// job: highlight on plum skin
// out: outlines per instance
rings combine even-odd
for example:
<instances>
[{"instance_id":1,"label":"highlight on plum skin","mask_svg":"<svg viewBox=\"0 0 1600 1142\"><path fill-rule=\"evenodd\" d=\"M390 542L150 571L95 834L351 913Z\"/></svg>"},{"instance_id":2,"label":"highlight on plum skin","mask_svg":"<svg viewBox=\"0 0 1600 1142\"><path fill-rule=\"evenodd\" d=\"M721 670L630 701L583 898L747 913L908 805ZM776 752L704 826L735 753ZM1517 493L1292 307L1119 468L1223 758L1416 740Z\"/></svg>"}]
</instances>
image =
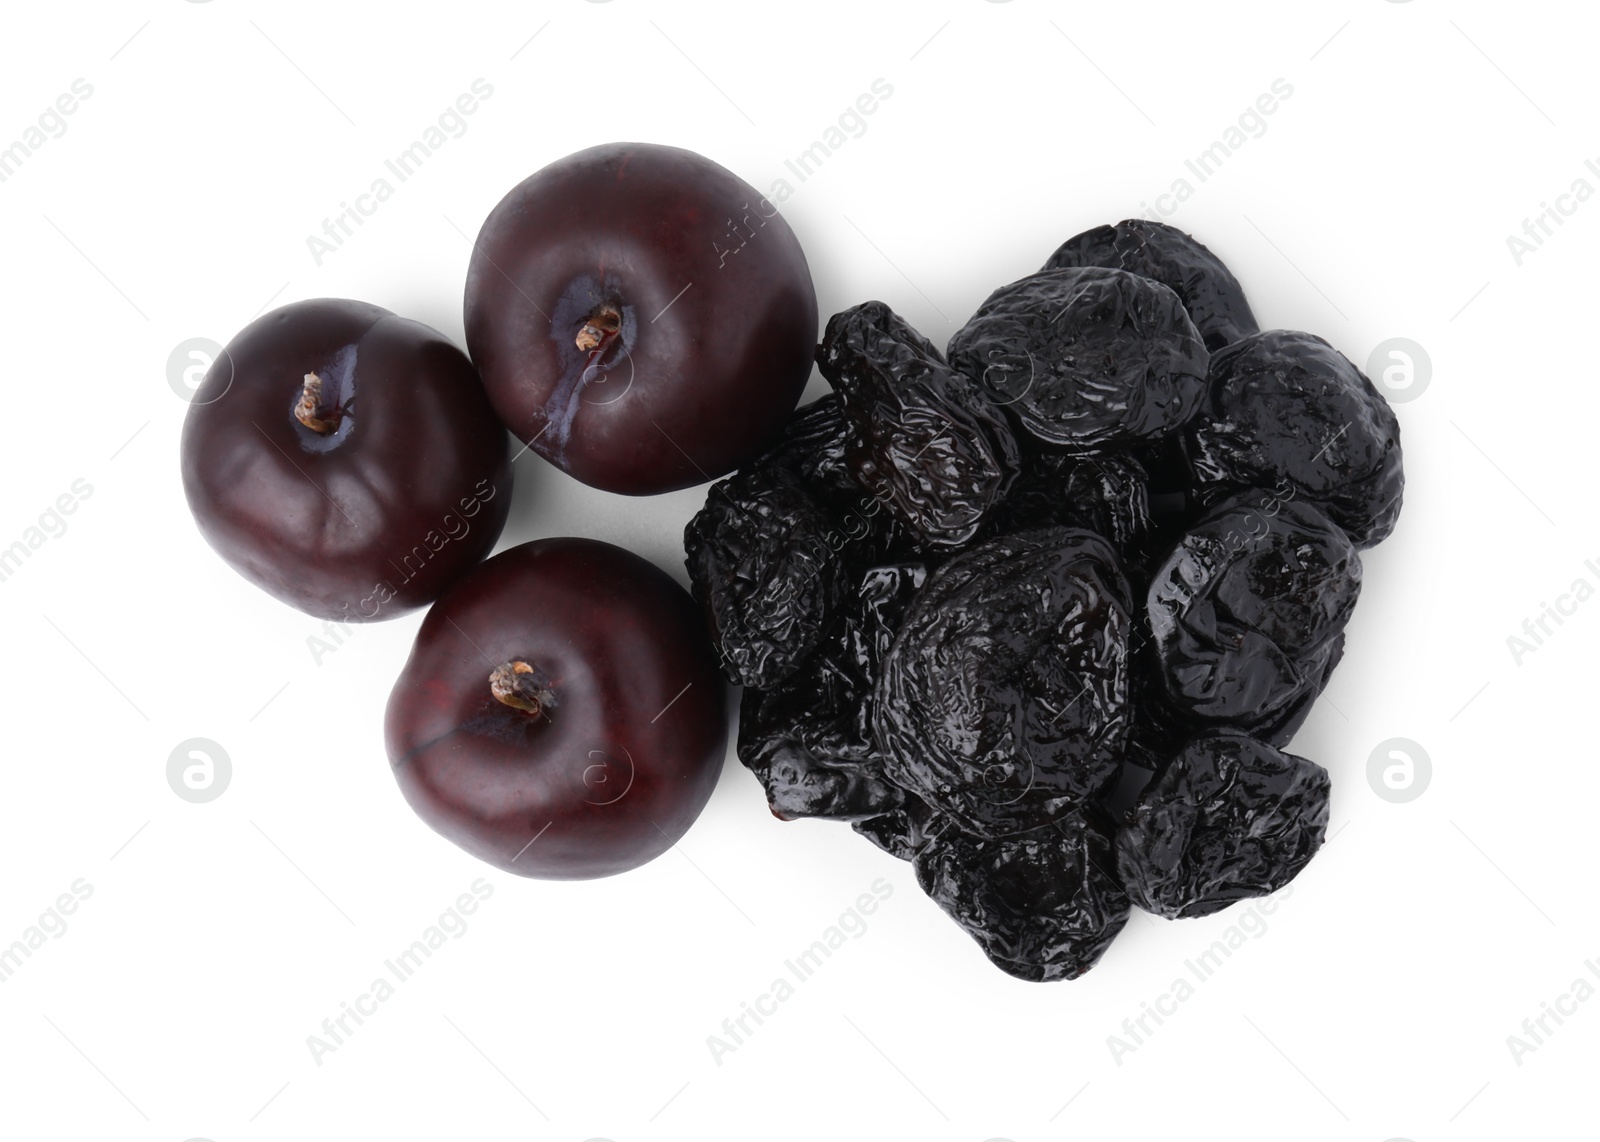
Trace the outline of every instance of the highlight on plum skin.
<instances>
[{"instance_id":1,"label":"highlight on plum skin","mask_svg":"<svg viewBox=\"0 0 1600 1142\"><path fill-rule=\"evenodd\" d=\"M180 450L185 497L204 538L230 566L255 585L310 615L343 623L384 620L428 604L494 548L509 511L512 481L508 441L466 354L436 331L371 304L343 299L314 299L286 305L251 322L230 341L196 392L185 421Z\"/></svg>"},{"instance_id":2,"label":"highlight on plum skin","mask_svg":"<svg viewBox=\"0 0 1600 1142\"><path fill-rule=\"evenodd\" d=\"M508 872L544 879L590 879L630 870L665 852L685 834L708 802L724 761L727 732L726 688L698 610L687 592L659 568L620 547L584 538L551 538L525 543L492 556L440 599L425 618L386 708L385 737L392 770L407 802L430 827L469 853Z\"/></svg>"},{"instance_id":3,"label":"highlight on plum skin","mask_svg":"<svg viewBox=\"0 0 1600 1142\"><path fill-rule=\"evenodd\" d=\"M809 379L818 330L816 297L806 259L793 232L771 203L733 173L694 152L655 144L615 143L590 148L549 164L512 189L489 215L473 247L465 295L466 338L497 412L512 432L547 460L584 483L614 492L643 496L693 486L723 475L756 456L774 439Z\"/></svg>"}]
</instances>

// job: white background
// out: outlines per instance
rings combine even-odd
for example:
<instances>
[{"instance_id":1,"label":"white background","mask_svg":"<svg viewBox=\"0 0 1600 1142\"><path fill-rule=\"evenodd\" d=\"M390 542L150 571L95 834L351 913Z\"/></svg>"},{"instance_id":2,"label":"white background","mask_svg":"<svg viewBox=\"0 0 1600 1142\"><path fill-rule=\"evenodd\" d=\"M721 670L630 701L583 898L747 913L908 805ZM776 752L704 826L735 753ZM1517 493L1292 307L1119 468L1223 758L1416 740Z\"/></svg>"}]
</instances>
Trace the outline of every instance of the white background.
<instances>
[{"instance_id":1,"label":"white background","mask_svg":"<svg viewBox=\"0 0 1600 1142\"><path fill-rule=\"evenodd\" d=\"M0 188L6 415L0 547L18 539L79 478L94 491L1 589L7 742L0 809L0 945L17 938L79 877L94 893L0 990L0 1135L30 1139L609 1138L1048 1138L1190 1134L1368 1140L1573 1136L1600 1043L1600 1001L1587 1001L1519 1064L1506 1040L1600 961L1593 855L1595 661L1600 603L1585 603L1518 665L1506 641L1600 558L1592 478L1600 400L1592 351L1600 204L1583 203L1519 266L1506 241L1600 159L1587 5L1353 2L1096 5L1016 3L592 4L133 3L8 6L0 84L0 146L20 136L79 77L94 93ZM1172 924L1137 915L1094 972L1073 984L1031 985L1005 977L918 891L910 870L835 823L777 823L733 754L709 808L677 849L632 874L588 884L525 882L473 862L414 819L386 769L380 714L420 616L362 629L318 663L306 643L319 624L253 590L205 547L187 514L177 472L184 402L168 385L168 355L190 337L225 341L266 306L323 295L371 300L460 338L468 239L506 189L556 156L613 138L669 142L708 154L764 190L878 78L893 94L781 207L808 252L823 313L882 297L941 344L992 288L1031 271L1069 234L1145 211L1182 176L1194 190L1171 217L1231 263L1264 325L1313 330L1365 367L1376 345L1403 336L1426 348L1432 382L1398 407L1406 452L1406 508L1394 538L1372 552L1344 663L1294 746L1335 774L1332 840L1244 947L1120 1061L1108 1046L1240 913ZM580 487L526 454L503 546L545 535L582 534L629 545L682 579L681 530L705 489L631 501ZM469 925L319 1066L306 1042L481 875L494 889ZM317 264L305 243L480 77L494 95L344 246ZM706 1042L881 877L893 893L853 938L720 1065ZM232 784L208 805L181 801L165 778L169 753L191 737L214 739L232 759ZM1432 757L1432 783L1409 804L1386 802L1367 782L1368 755L1400 736ZM1203 185L1184 169L1281 77L1294 93Z\"/></svg>"}]
</instances>

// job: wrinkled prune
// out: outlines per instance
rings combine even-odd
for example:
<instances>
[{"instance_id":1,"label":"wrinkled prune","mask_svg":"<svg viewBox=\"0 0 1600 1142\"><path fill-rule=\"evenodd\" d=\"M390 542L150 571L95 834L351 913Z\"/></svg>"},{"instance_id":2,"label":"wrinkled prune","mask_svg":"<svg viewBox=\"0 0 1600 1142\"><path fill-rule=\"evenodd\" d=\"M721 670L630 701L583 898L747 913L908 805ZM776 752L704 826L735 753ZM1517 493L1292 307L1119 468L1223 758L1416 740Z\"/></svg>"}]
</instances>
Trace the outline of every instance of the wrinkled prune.
<instances>
[{"instance_id":1,"label":"wrinkled prune","mask_svg":"<svg viewBox=\"0 0 1600 1142\"><path fill-rule=\"evenodd\" d=\"M932 543L955 545L972 538L987 511L1005 495L1020 464L1015 440L1006 418L966 379L949 367L935 348L881 302L868 302L830 317L817 357L820 370L837 392L853 431L845 459L858 485L881 500L890 512Z\"/></svg>"},{"instance_id":2,"label":"wrinkled prune","mask_svg":"<svg viewBox=\"0 0 1600 1142\"><path fill-rule=\"evenodd\" d=\"M1253 719L1249 727L1251 733L1263 742L1277 748L1286 747L1309 716L1316 699L1322 693L1344 653L1345 637L1342 630L1322 652L1307 663L1308 675L1306 687L1299 697L1285 707L1277 717ZM1314 664L1317 660L1321 662L1320 674L1315 672Z\"/></svg>"},{"instance_id":3,"label":"wrinkled prune","mask_svg":"<svg viewBox=\"0 0 1600 1142\"><path fill-rule=\"evenodd\" d=\"M1209 353L1177 295L1164 285L1122 270L1090 267L1039 272L995 291L948 344L950 363L992 393L995 401L1013 411L1027 429L1041 439L1078 452L1095 452L1154 441L1182 426L1202 404Z\"/></svg>"},{"instance_id":4,"label":"wrinkled prune","mask_svg":"<svg viewBox=\"0 0 1600 1142\"><path fill-rule=\"evenodd\" d=\"M1391 534L1401 509L1403 474L1398 421L1390 405L1358 368L1323 339L1301 332L1273 330L1250 336L1211 358L1206 405L1190 428L1191 461L1198 482L1214 496L1236 486L1274 487L1286 483L1297 495L1323 508L1360 549L1372 546Z\"/></svg>"},{"instance_id":5,"label":"wrinkled prune","mask_svg":"<svg viewBox=\"0 0 1600 1142\"><path fill-rule=\"evenodd\" d=\"M1176 293L1212 353L1260 329L1234 274L1206 247L1182 231L1161 222L1133 219L1110 226L1097 227L1068 239L1042 267L1046 270L1091 266L1121 269L1161 283Z\"/></svg>"},{"instance_id":6,"label":"wrinkled prune","mask_svg":"<svg viewBox=\"0 0 1600 1142\"><path fill-rule=\"evenodd\" d=\"M1011 976L1036 982L1077 978L1094 965L1129 918L1129 900L1116 877L1110 826L1092 812L1079 812L1018 836L982 839L946 828L927 840L912 862L920 887L976 941L990 961Z\"/></svg>"},{"instance_id":7,"label":"wrinkled prune","mask_svg":"<svg viewBox=\"0 0 1600 1142\"><path fill-rule=\"evenodd\" d=\"M1175 756L1129 810L1116 840L1118 873L1134 905L1169 918L1208 916L1242 899L1266 895L1284 887L1300 872L1323 843L1329 816L1330 774L1320 766L1242 735L1228 733L1197 738Z\"/></svg>"},{"instance_id":8,"label":"wrinkled prune","mask_svg":"<svg viewBox=\"0 0 1600 1142\"><path fill-rule=\"evenodd\" d=\"M991 540L950 560L935 572L913 603L885 662L874 699L874 727L888 777L977 833L992 836L1032 829L1061 816L1113 780L1129 726L1127 657L1131 624L1127 586L1107 541L1087 531L1049 528Z\"/></svg>"},{"instance_id":9,"label":"wrinkled prune","mask_svg":"<svg viewBox=\"0 0 1600 1142\"><path fill-rule=\"evenodd\" d=\"M867 690L870 695L910 605L928 579L928 569L918 563L873 566L860 576L854 620L849 629L851 654L869 683ZM863 725L870 727L870 719Z\"/></svg>"},{"instance_id":10,"label":"wrinkled prune","mask_svg":"<svg viewBox=\"0 0 1600 1142\"><path fill-rule=\"evenodd\" d=\"M1169 697L1164 666L1152 642L1142 647L1132 658L1135 695L1134 730L1125 753L1125 762L1153 770L1158 769L1193 737L1236 728L1273 747L1284 748L1308 718L1317 697L1322 693L1343 655L1345 639L1342 632L1306 665L1305 686L1280 709L1259 714L1214 718L1201 717ZM1136 629L1136 635L1149 639L1147 622Z\"/></svg>"},{"instance_id":11,"label":"wrinkled prune","mask_svg":"<svg viewBox=\"0 0 1600 1142\"><path fill-rule=\"evenodd\" d=\"M898 859L910 861L924 847L932 833L937 830L946 819L915 794L906 793L901 807L881 815L853 821L852 829Z\"/></svg>"},{"instance_id":12,"label":"wrinkled prune","mask_svg":"<svg viewBox=\"0 0 1600 1142\"><path fill-rule=\"evenodd\" d=\"M1155 533L1151 517L1147 474L1139 462L1130 455L1077 456L1040 445L1027 451L1023 471L1009 496L986 526L990 534L999 535L1046 526L1069 526L1092 531L1109 541L1127 569L1141 567L1152 554Z\"/></svg>"},{"instance_id":13,"label":"wrinkled prune","mask_svg":"<svg viewBox=\"0 0 1600 1142\"><path fill-rule=\"evenodd\" d=\"M834 528L829 516L792 475L782 469L747 468L710 488L705 505L685 529L686 562L694 596L706 611L725 675L736 684L768 688L791 674L818 644L840 595L843 570L832 543Z\"/></svg>"},{"instance_id":14,"label":"wrinkled prune","mask_svg":"<svg viewBox=\"0 0 1600 1142\"><path fill-rule=\"evenodd\" d=\"M899 808L906 795L884 777L875 748L858 734L852 714L835 712L831 717L816 713L797 688L761 692L747 688L741 701L737 753L743 763L760 779L773 815L785 820L807 817L846 819L876 817ZM814 661L802 674L821 673L836 668L833 664L821 665Z\"/></svg>"},{"instance_id":15,"label":"wrinkled prune","mask_svg":"<svg viewBox=\"0 0 1600 1142\"><path fill-rule=\"evenodd\" d=\"M1314 505L1266 492L1251 491L1221 503L1190 528L1154 575L1146 597L1149 628L1165 699L1182 715L1286 740L1285 719L1304 718L1301 706L1316 697L1343 646L1341 635L1356 602L1361 583L1361 559L1344 533Z\"/></svg>"},{"instance_id":16,"label":"wrinkled prune","mask_svg":"<svg viewBox=\"0 0 1600 1142\"><path fill-rule=\"evenodd\" d=\"M866 492L851 473L847 456L855 432L837 393L830 393L796 411L786 426L779 442L751 467L771 471L777 468L791 475L829 514L833 527L825 538L851 575L875 563L908 559L928 560L949 552L947 547L926 543L916 530L899 520L886 506L886 501Z\"/></svg>"},{"instance_id":17,"label":"wrinkled prune","mask_svg":"<svg viewBox=\"0 0 1600 1142\"><path fill-rule=\"evenodd\" d=\"M1135 803L1139 795L1160 769L1160 764L1152 764L1150 758L1130 741L1129 747L1119 771L1116 785L1109 788L1100 801L1101 807L1117 821Z\"/></svg>"},{"instance_id":18,"label":"wrinkled prune","mask_svg":"<svg viewBox=\"0 0 1600 1142\"><path fill-rule=\"evenodd\" d=\"M1337 666L1363 574L1358 549L1391 531L1402 493L1398 427L1375 388L1325 343L1300 333L1260 332L1236 279L1201 243L1165 224L1130 221L1077 234L1037 273L996 291L949 343L949 360L878 301L832 318L816 359L836 392L794 413L778 441L735 482L717 486L689 534L691 574L744 678L762 678L744 692L737 752L762 783L774 816L839 818L891 856L911 862L920 885L1004 971L1027 980L1072 979L1093 965L1126 921L1131 901L1167 917L1200 916L1286 885L1319 848L1327 825L1328 774L1283 752Z\"/></svg>"},{"instance_id":19,"label":"wrinkled prune","mask_svg":"<svg viewBox=\"0 0 1600 1142\"><path fill-rule=\"evenodd\" d=\"M762 783L773 814L783 819L810 817L849 819L877 816L900 807L907 795L885 777L872 732L871 700L882 663L906 607L928 574L920 564L871 567L849 606L838 616L821 646L782 686L765 692L748 687L742 699L737 754Z\"/></svg>"},{"instance_id":20,"label":"wrinkled prune","mask_svg":"<svg viewBox=\"0 0 1600 1142\"><path fill-rule=\"evenodd\" d=\"M861 497L861 489L850 474L846 462L846 450L852 430L837 394L830 393L796 410L786 423L777 442L749 467L763 470L782 469L791 473L812 496L827 506L845 505Z\"/></svg>"}]
</instances>

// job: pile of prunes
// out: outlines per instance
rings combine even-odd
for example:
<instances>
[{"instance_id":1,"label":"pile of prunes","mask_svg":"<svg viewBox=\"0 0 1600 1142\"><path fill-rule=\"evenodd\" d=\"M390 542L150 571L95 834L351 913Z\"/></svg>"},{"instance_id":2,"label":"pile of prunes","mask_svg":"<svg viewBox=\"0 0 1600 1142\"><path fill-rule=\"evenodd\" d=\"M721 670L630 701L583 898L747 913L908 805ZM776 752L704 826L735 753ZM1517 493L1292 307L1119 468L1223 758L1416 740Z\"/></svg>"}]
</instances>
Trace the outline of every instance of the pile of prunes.
<instances>
[{"instance_id":1,"label":"pile of prunes","mask_svg":"<svg viewBox=\"0 0 1600 1142\"><path fill-rule=\"evenodd\" d=\"M1398 420L1368 378L1328 343L1307 333L1259 329L1237 279L1203 244L1162 223L1134 219L1072 237L1036 272L994 292L941 352L881 302L867 302L831 317L816 359L834 393L796 411L779 440L762 458L715 485L685 534L688 570L729 680L744 687L737 750L780 819L835 818L914 867L918 883L1007 974L1034 981L1076 978L1096 963L1136 905L1167 918L1202 916L1287 885L1322 845L1328 821L1329 773L1284 750L1338 663L1361 582L1360 553L1395 527L1404 485Z\"/></svg>"}]
</instances>

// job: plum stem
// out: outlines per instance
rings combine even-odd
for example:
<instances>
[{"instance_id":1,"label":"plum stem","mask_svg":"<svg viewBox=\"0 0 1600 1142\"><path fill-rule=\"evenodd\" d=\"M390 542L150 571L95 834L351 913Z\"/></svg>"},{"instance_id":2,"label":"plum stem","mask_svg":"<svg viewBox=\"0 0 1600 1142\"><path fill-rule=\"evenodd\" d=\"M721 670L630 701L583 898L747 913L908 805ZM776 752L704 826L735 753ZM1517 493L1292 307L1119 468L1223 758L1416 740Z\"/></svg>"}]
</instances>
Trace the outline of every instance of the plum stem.
<instances>
[{"instance_id":1,"label":"plum stem","mask_svg":"<svg viewBox=\"0 0 1600 1142\"><path fill-rule=\"evenodd\" d=\"M555 705L555 695L547 688L545 676L526 661L516 660L498 665L489 678L491 695L504 705L533 714L541 714Z\"/></svg>"},{"instance_id":2,"label":"plum stem","mask_svg":"<svg viewBox=\"0 0 1600 1142\"><path fill-rule=\"evenodd\" d=\"M581 351L590 352L603 347L621 328L621 315L615 308L608 305L597 310L588 317L576 336L575 345Z\"/></svg>"},{"instance_id":3,"label":"plum stem","mask_svg":"<svg viewBox=\"0 0 1600 1142\"><path fill-rule=\"evenodd\" d=\"M329 409L324 407L323 382L317 373L309 372L304 377L302 394L294 409L294 415L301 424L320 435L327 435L336 430L342 417L341 411L336 407Z\"/></svg>"}]
</instances>

